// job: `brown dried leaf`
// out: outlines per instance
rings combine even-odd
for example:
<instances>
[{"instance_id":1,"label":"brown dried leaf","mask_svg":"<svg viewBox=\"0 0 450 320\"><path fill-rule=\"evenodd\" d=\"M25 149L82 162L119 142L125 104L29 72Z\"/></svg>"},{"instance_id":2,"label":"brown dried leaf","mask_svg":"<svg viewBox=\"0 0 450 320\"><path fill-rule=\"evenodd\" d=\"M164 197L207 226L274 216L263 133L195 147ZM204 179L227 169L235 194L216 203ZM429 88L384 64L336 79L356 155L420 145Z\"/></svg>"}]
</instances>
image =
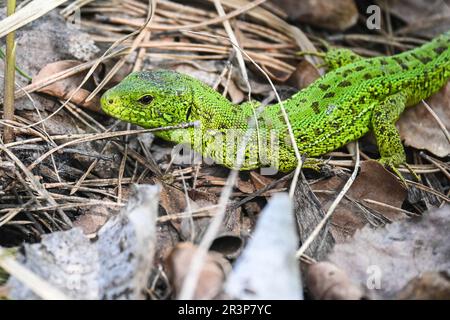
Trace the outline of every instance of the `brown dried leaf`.
<instances>
[{"instance_id":1,"label":"brown dried leaf","mask_svg":"<svg viewBox=\"0 0 450 320\"><path fill-rule=\"evenodd\" d=\"M363 201L366 199L374 200L397 208L400 208L407 194L407 192L394 176L385 169L376 161L363 161L361 164L361 171L346 196L355 201L379 213L381 216L375 216L369 215L359 206L345 198L341 202L333 214L331 231L333 236L337 242L343 242L347 236L352 235L356 230L362 228L370 220L374 225L388 221L393 221L405 218L405 214L387 207L365 202ZM313 185L313 190L320 190L317 195L325 211L331 204L337 195L335 193L331 194L325 191L331 191L340 192L347 179L337 176L332 177L332 178L320 181Z\"/></svg>"},{"instance_id":2,"label":"brown dried leaf","mask_svg":"<svg viewBox=\"0 0 450 320\"><path fill-rule=\"evenodd\" d=\"M209 252L200 274L199 279L193 298L194 300L207 299L212 299L216 297L221 293L224 280L231 267L228 261L220 254L216 252ZM188 242L184 242L176 245L166 260L166 264L169 280L174 290L175 297L179 294L183 284L193 257L198 247Z\"/></svg>"},{"instance_id":3,"label":"brown dried leaf","mask_svg":"<svg viewBox=\"0 0 450 320\"><path fill-rule=\"evenodd\" d=\"M314 67L311 63L306 60L302 60L297 66L295 71L292 73L286 83L296 88L300 89L304 88L308 86L321 76L316 67Z\"/></svg>"},{"instance_id":4,"label":"brown dried leaf","mask_svg":"<svg viewBox=\"0 0 450 320\"><path fill-rule=\"evenodd\" d=\"M254 185L249 181L242 180L241 178L238 178L236 182L236 186L238 189L240 191L244 193L250 194L254 192L255 190Z\"/></svg>"},{"instance_id":5,"label":"brown dried leaf","mask_svg":"<svg viewBox=\"0 0 450 320\"><path fill-rule=\"evenodd\" d=\"M64 100L69 98L85 77L84 72L53 83L37 91L39 91ZM73 60L63 60L48 64L40 70L40 72L33 78L32 83L35 83L54 74L81 64L79 61ZM91 91L81 88L75 94L72 98L71 101L76 104L96 112L101 112L100 107L99 98L97 97L87 102L85 100L89 95Z\"/></svg>"},{"instance_id":6,"label":"brown dried leaf","mask_svg":"<svg viewBox=\"0 0 450 320\"><path fill-rule=\"evenodd\" d=\"M167 214L175 214L187 211L187 205L185 193L182 191L169 185L163 185L160 195L160 203L162 207L163 207ZM188 219L182 219L180 220L170 220L170 222L177 231L180 236L184 239L190 238L191 232L191 226ZM193 204L193 202L190 203Z\"/></svg>"},{"instance_id":7,"label":"brown dried leaf","mask_svg":"<svg viewBox=\"0 0 450 320\"><path fill-rule=\"evenodd\" d=\"M398 123L400 134L406 145L419 149L425 149L439 157L444 157L450 154L450 144L434 118L423 104L421 103L415 107L410 108L403 113ZM450 108L448 108L450 101L450 83L446 83L448 84L437 93L426 101L449 131L448 125L450 122Z\"/></svg>"},{"instance_id":8,"label":"brown dried leaf","mask_svg":"<svg viewBox=\"0 0 450 320\"><path fill-rule=\"evenodd\" d=\"M174 214L179 213L185 211L187 206L186 202L186 198L184 192L178 189L168 185L164 185L161 191L160 198L160 203L162 207L163 207L167 214Z\"/></svg>"},{"instance_id":9,"label":"brown dried leaf","mask_svg":"<svg viewBox=\"0 0 450 320\"><path fill-rule=\"evenodd\" d=\"M335 31L342 31L352 26L357 22L358 16L357 8L353 0L341 0L337 1L321 0L304 0L300 1L296 0L272 0L272 2L282 9L287 14L290 19L308 23Z\"/></svg>"},{"instance_id":10,"label":"brown dried leaf","mask_svg":"<svg viewBox=\"0 0 450 320\"><path fill-rule=\"evenodd\" d=\"M450 6L447 1L437 0L432 1L414 0L398 0L394 1L388 1L388 11L409 24L401 30L411 32L424 36L434 37L446 31L450 28Z\"/></svg>"},{"instance_id":11,"label":"brown dried leaf","mask_svg":"<svg viewBox=\"0 0 450 320\"><path fill-rule=\"evenodd\" d=\"M9 289L6 285L2 285L1 287L0 285L0 299L2 300L6 300L8 298L10 290Z\"/></svg>"},{"instance_id":12,"label":"brown dried leaf","mask_svg":"<svg viewBox=\"0 0 450 320\"><path fill-rule=\"evenodd\" d=\"M250 171L250 178L254 185L256 189L261 189L265 187L275 180L267 177L259 174L255 171Z\"/></svg>"},{"instance_id":13,"label":"brown dried leaf","mask_svg":"<svg viewBox=\"0 0 450 320\"><path fill-rule=\"evenodd\" d=\"M109 217L113 215L112 209L104 206L92 206L81 215L74 222L74 226L82 229L84 234L92 234L98 231L106 222Z\"/></svg>"},{"instance_id":14,"label":"brown dried leaf","mask_svg":"<svg viewBox=\"0 0 450 320\"><path fill-rule=\"evenodd\" d=\"M352 280L377 290L376 292L383 298L394 298L410 280L428 271L435 271L450 270L450 262L449 258L450 246L448 239L450 232L450 205L427 212L422 217L395 222L383 228L373 229L366 227L356 232L354 237L349 242L336 245L332 254L327 258L333 263L348 273Z\"/></svg>"},{"instance_id":15,"label":"brown dried leaf","mask_svg":"<svg viewBox=\"0 0 450 320\"><path fill-rule=\"evenodd\" d=\"M418 276L411 280L401 292L397 295L396 299L404 300L408 299L421 300L450 300L450 271L442 271L440 272L426 272Z\"/></svg>"},{"instance_id":16,"label":"brown dried leaf","mask_svg":"<svg viewBox=\"0 0 450 320\"><path fill-rule=\"evenodd\" d=\"M358 300L363 298L363 290L352 282L346 272L329 262L320 262L312 265L308 268L308 272L306 278L306 283L309 290L314 299L319 300Z\"/></svg>"}]
</instances>

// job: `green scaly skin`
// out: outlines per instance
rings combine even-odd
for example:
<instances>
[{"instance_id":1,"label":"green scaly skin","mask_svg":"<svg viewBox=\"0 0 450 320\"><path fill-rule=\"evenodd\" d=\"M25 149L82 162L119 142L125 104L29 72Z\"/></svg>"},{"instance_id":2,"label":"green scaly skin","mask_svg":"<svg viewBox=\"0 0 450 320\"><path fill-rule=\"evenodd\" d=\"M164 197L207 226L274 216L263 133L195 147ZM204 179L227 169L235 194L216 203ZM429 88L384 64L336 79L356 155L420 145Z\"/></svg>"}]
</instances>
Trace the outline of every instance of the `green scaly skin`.
<instances>
[{"instance_id":1,"label":"green scaly skin","mask_svg":"<svg viewBox=\"0 0 450 320\"><path fill-rule=\"evenodd\" d=\"M379 162L393 169L406 162L405 153L395 123L406 106L411 106L430 96L444 85L450 77L450 31L417 48L394 56L365 59L345 49L333 49L327 52L325 60L331 71L283 103L289 118L300 153L312 157L323 155L361 137L370 130L374 132L381 157ZM249 125L249 120L257 115L257 130L253 132L245 152L246 160L241 168L247 170L267 165L268 159L280 158L276 165L281 172L291 171L298 165L279 104L265 106L262 112L257 114L257 103L234 104L205 84L189 76L172 71L161 70L137 72L130 74L119 84L105 93L101 100L103 111L114 117L147 128L155 128L196 121L200 122L201 142L195 138L196 128L178 129L156 133L159 137L177 143L190 143L196 151L230 168L235 166L236 147L230 147L226 139L220 139L218 133L225 133L231 129L238 129L236 139L241 140ZM266 147L266 158L261 155L261 141L267 141L271 129L278 133L278 148ZM253 160L249 160L255 153L260 155Z\"/></svg>"}]
</instances>

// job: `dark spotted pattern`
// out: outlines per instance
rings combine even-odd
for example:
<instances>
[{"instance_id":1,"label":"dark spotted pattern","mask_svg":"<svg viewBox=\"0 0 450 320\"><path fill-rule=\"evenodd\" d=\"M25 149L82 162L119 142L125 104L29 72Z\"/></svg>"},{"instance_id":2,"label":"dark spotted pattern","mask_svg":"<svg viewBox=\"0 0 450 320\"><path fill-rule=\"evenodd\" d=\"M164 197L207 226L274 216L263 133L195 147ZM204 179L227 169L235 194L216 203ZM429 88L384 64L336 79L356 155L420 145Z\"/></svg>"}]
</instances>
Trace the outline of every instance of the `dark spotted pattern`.
<instances>
[{"instance_id":1,"label":"dark spotted pattern","mask_svg":"<svg viewBox=\"0 0 450 320\"><path fill-rule=\"evenodd\" d=\"M352 85L353 84L349 81L346 80L342 81L338 84L338 87L348 87Z\"/></svg>"},{"instance_id":2,"label":"dark spotted pattern","mask_svg":"<svg viewBox=\"0 0 450 320\"><path fill-rule=\"evenodd\" d=\"M319 104L319 102L318 101L314 101L311 105L311 107L316 114L320 113Z\"/></svg>"},{"instance_id":3,"label":"dark spotted pattern","mask_svg":"<svg viewBox=\"0 0 450 320\"><path fill-rule=\"evenodd\" d=\"M319 84L318 87L323 91L325 91L329 89L330 87L330 85L326 84Z\"/></svg>"}]
</instances>

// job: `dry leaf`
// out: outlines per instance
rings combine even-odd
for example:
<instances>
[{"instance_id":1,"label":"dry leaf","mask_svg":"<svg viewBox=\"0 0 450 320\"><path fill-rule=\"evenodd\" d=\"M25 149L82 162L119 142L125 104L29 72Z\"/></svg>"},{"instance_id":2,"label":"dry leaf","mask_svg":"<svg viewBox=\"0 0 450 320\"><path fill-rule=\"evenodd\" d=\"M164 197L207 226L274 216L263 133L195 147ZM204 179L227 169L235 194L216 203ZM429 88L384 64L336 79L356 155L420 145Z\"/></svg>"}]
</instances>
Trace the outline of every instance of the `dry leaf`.
<instances>
[{"instance_id":1,"label":"dry leaf","mask_svg":"<svg viewBox=\"0 0 450 320\"><path fill-rule=\"evenodd\" d=\"M82 229L84 234L89 235L87 234L92 234L98 231L105 223L111 215L111 208L103 206L92 206L86 210L78 217L76 221L74 221L74 226Z\"/></svg>"},{"instance_id":2,"label":"dry leaf","mask_svg":"<svg viewBox=\"0 0 450 320\"><path fill-rule=\"evenodd\" d=\"M314 67L311 63L306 60L302 60L297 66L295 71L290 75L289 80L288 78L286 83L298 89L301 89L307 87L317 79L321 76L320 75L316 67Z\"/></svg>"},{"instance_id":3,"label":"dry leaf","mask_svg":"<svg viewBox=\"0 0 450 320\"><path fill-rule=\"evenodd\" d=\"M425 149L439 157L444 157L450 155L450 144L436 120L421 102L416 106L410 108L403 113L398 122L401 137L405 141L405 145L411 146L418 149ZM450 130L449 124L450 122L450 93L450 83L446 83L448 84L437 93L427 100L428 105L432 108L443 124Z\"/></svg>"},{"instance_id":4,"label":"dry leaf","mask_svg":"<svg viewBox=\"0 0 450 320\"><path fill-rule=\"evenodd\" d=\"M382 225L388 222L405 218L405 214L395 210L386 207L365 202L364 199L374 200L400 209L406 195L406 191L396 178L379 164L375 161L363 161L361 164L361 170L355 181L346 196L366 207L373 209L371 213L363 211L361 207L345 198L340 203L333 214L331 221L331 231L333 236L337 242L342 242L349 236L353 235L356 230L361 228L369 222L374 225ZM313 191L318 191L316 193L325 211L326 211L342 188L348 178L335 176L329 179L322 180L312 185ZM329 191L335 191L330 195ZM372 213L380 213L375 215Z\"/></svg>"},{"instance_id":5,"label":"dry leaf","mask_svg":"<svg viewBox=\"0 0 450 320\"><path fill-rule=\"evenodd\" d=\"M237 104L241 103L245 100L246 96L239 88L235 83L234 81L230 79L230 80L223 78L221 82L221 85L225 88L226 86L226 91L229 96L232 103Z\"/></svg>"},{"instance_id":6,"label":"dry leaf","mask_svg":"<svg viewBox=\"0 0 450 320\"><path fill-rule=\"evenodd\" d=\"M450 206L446 205L442 208L426 212L422 217L399 221L393 223L383 228L373 229L367 226L356 232L353 238L346 243L336 245L328 259L346 272L354 282L364 285L368 290L375 292L382 298L395 298L410 280L426 272L433 271L450 271L450 243L449 239L450 229Z\"/></svg>"},{"instance_id":7,"label":"dry leaf","mask_svg":"<svg viewBox=\"0 0 450 320\"><path fill-rule=\"evenodd\" d=\"M37 91L42 92L58 98L64 100L69 98L82 81L84 78L85 74L81 73L53 83ZM33 79L32 83L38 82L57 73L81 64L79 61L71 60L64 60L51 63L42 68L38 74ZM75 104L96 112L101 112L99 98L97 97L87 102L85 100L89 95L91 91L81 88L72 97L71 101Z\"/></svg>"},{"instance_id":8,"label":"dry leaf","mask_svg":"<svg viewBox=\"0 0 450 320\"><path fill-rule=\"evenodd\" d=\"M346 273L346 272L329 262L320 262L309 266L306 279L306 283L309 290L314 299L319 300L358 300L363 298L363 290L352 282Z\"/></svg>"},{"instance_id":9,"label":"dry leaf","mask_svg":"<svg viewBox=\"0 0 450 320\"><path fill-rule=\"evenodd\" d=\"M426 272L418 276L411 280L401 292L397 295L396 299L403 300L409 299L420 300L450 300L450 271L443 271L439 272Z\"/></svg>"},{"instance_id":10,"label":"dry leaf","mask_svg":"<svg viewBox=\"0 0 450 320\"><path fill-rule=\"evenodd\" d=\"M296 0L273 0L271 1L287 14L290 19L312 24L317 26L335 31L342 31L352 26L357 22L358 16L357 8L353 0L341 0L337 1L321 0L304 0L300 1Z\"/></svg>"},{"instance_id":11,"label":"dry leaf","mask_svg":"<svg viewBox=\"0 0 450 320\"><path fill-rule=\"evenodd\" d=\"M261 189L265 187L275 180L267 177L257 173L256 171L250 171L250 178L254 185L257 190Z\"/></svg>"},{"instance_id":12,"label":"dry leaf","mask_svg":"<svg viewBox=\"0 0 450 320\"><path fill-rule=\"evenodd\" d=\"M386 2L388 11L400 19L408 23L408 25L398 31L402 33L412 33L424 36L433 37L449 30L450 26L450 6L448 1L436 0L430 0L426 1L420 0L398 0Z\"/></svg>"},{"instance_id":13,"label":"dry leaf","mask_svg":"<svg viewBox=\"0 0 450 320\"><path fill-rule=\"evenodd\" d=\"M167 214L176 214L188 211L186 196L184 192L180 190L169 185L163 185L161 192L161 198L160 202ZM189 219L182 219L180 220L170 220L170 222L177 231L180 236L184 239L188 239L191 237L192 227L190 223ZM195 209L197 207L194 202L189 199L191 207L191 209ZM194 232L199 228L194 224Z\"/></svg>"},{"instance_id":14,"label":"dry leaf","mask_svg":"<svg viewBox=\"0 0 450 320\"><path fill-rule=\"evenodd\" d=\"M242 180L241 178L238 178L236 182L236 186L241 192L249 194L253 193L255 190L255 189L252 183L249 181Z\"/></svg>"},{"instance_id":15,"label":"dry leaf","mask_svg":"<svg viewBox=\"0 0 450 320\"><path fill-rule=\"evenodd\" d=\"M216 252L209 252L206 258L200 274L193 298L195 300L203 300L216 298L221 293L224 280L226 275L231 268L229 262L220 254ZM197 247L191 243L187 242L183 242L176 245L166 260L167 273L171 284L174 290L175 296L178 296L182 287L193 257L196 253Z\"/></svg>"}]
</instances>

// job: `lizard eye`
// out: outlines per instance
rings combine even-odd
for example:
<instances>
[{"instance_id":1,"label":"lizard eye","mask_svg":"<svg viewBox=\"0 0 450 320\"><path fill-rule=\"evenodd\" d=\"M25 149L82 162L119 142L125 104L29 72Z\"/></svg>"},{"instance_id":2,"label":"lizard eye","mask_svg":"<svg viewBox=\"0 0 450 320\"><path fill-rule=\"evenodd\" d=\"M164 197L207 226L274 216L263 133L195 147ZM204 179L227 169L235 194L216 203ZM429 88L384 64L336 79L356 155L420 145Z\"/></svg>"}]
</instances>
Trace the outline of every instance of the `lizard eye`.
<instances>
[{"instance_id":1,"label":"lizard eye","mask_svg":"<svg viewBox=\"0 0 450 320\"><path fill-rule=\"evenodd\" d=\"M153 100L153 97L149 95L146 95L144 96L138 100L141 103L145 105L146 105L150 104Z\"/></svg>"}]
</instances>

